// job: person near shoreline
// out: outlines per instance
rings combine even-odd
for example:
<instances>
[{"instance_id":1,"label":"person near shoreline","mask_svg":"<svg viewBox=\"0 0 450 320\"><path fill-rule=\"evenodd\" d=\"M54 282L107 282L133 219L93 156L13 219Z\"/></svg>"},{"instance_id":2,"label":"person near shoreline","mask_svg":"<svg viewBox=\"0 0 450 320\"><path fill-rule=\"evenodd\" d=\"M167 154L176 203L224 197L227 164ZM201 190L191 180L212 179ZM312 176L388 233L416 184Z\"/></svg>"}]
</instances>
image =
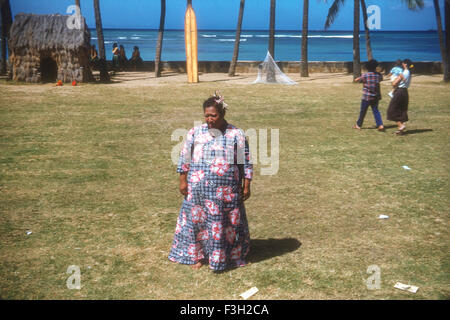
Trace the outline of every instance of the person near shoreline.
<instances>
[{"instance_id":1,"label":"person near shoreline","mask_svg":"<svg viewBox=\"0 0 450 320\"><path fill-rule=\"evenodd\" d=\"M132 56L129 61L130 65L134 68L135 71L138 67L141 67L143 63L143 61L140 55L139 47L138 46L134 46Z\"/></svg>"},{"instance_id":2,"label":"person near shoreline","mask_svg":"<svg viewBox=\"0 0 450 320\"><path fill-rule=\"evenodd\" d=\"M91 45L90 54L90 64L93 70L98 70L99 68L99 59L97 50L95 45Z\"/></svg>"},{"instance_id":3,"label":"person near shoreline","mask_svg":"<svg viewBox=\"0 0 450 320\"><path fill-rule=\"evenodd\" d=\"M382 75L376 71L376 67L378 66L378 62L375 60L369 60L365 65L368 72L359 77L354 80L356 82L363 83L363 93L361 101L359 118L353 128L360 130L362 126L368 107L370 106L375 119L376 125L379 131L384 131L383 121L380 113L378 109L379 100L381 99L381 94L380 83L383 79Z\"/></svg>"},{"instance_id":4,"label":"person near shoreline","mask_svg":"<svg viewBox=\"0 0 450 320\"><path fill-rule=\"evenodd\" d=\"M411 72L410 70L414 67L410 59L404 59L402 62L403 73L402 71L392 84L397 87L394 91L394 95L390 102L389 106L387 110L387 119L391 121L395 121L397 125L398 129L394 134L402 134L406 128L405 123L409 120L407 110L408 112L409 98L408 89L411 83Z\"/></svg>"},{"instance_id":5,"label":"person near shoreline","mask_svg":"<svg viewBox=\"0 0 450 320\"><path fill-rule=\"evenodd\" d=\"M179 188L181 193L184 197L177 221L172 247L169 256L169 261L190 265L196 270L204 264L208 264L215 271L222 271L229 268L244 266L246 257L249 251L250 237L244 202L250 197L250 188L253 172L253 167L250 160L249 145L242 130L225 121L226 106L221 95L217 93L203 102L203 109L206 122L202 125L190 129L180 154L177 170L180 174Z\"/></svg>"},{"instance_id":6,"label":"person near shoreline","mask_svg":"<svg viewBox=\"0 0 450 320\"><path fill-rule=\"evenodd\" d=\"M121 70L124 70L126 67L128 63L128 59L127 59L125 50L123 45L120 45L119 54L119 66Z\"/></svg>"},{"instance_id":7,"label":"person near shoreline","mask_svg":"<svg viewBox=\"0 0 450 320\"><path fill-rule=\"evenodd\" d=\"M120 51L116 42L115 44L114 42L112 51L113 57L112 62L112 66L114 70L118 70L117 69L119 66L119 61Z\"/></svg>"}]
</instances>

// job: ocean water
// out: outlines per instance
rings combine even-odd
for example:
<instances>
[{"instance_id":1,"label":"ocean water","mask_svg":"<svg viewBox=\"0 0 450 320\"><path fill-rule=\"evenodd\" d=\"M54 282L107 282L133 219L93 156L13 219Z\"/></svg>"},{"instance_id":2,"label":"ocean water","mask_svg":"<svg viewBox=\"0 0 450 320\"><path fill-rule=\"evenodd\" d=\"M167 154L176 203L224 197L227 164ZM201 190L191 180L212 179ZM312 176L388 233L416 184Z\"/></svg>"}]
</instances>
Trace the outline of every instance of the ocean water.
<instances>
[{"instance_id":1,"label":"ocean water","mask_svg":"<svg viewBox=\"0 0 450 320\"><path fill-rule=\"evenodd\" d=\"M437 31L411 32L383 32L371 32L371 43L375 59L382 61L393 61L400 58L408 58L414 61L440 61L440 51ZM310 61L352 61L353 36L351 31L311 31L308 36L309 40L308 57ZM104 34L107 59L112 59L112 46L114 42L125 47L127 58L131 57L134 46L139 46L143 60L154 60L158 31L152 30L105 29ZM235 39L235 31L228 31L208 30L206 31L198 31L198 55L200 61L228 61L232 59ZM241 31L239 60L249 60L262 61L267 53L268 43L268 31ZM301 49L301 31L277 31L275 43L275 60L282 61L299 61ZM185 57L184 30L166 30L163 36L162 61L184 61ZM361 61L367 60L364 32L360 33ZM97 45L97 37L95 29L91 29L91 43Z\"/></svg>"}]
</instances>

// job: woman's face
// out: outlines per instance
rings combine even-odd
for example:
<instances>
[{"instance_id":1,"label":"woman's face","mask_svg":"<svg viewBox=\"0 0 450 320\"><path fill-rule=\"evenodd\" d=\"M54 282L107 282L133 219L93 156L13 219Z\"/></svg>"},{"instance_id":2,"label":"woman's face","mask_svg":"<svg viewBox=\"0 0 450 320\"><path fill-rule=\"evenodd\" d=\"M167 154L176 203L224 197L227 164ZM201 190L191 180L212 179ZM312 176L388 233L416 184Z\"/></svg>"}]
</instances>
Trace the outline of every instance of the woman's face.
<instances>
[{"instance_id":1,"label":"woman's face","mask_svg":"<svg viewBox=\"0 0 450 320\"><path fill-rule=\"evenodd\" d=\"M206 108L205 107L204 112L205 120L207 124L209 129L220 129L224 122L224 117L218 112L214 106L211 106Z\"/></svg>"},{"instance_id":2,"label":"woman's face","mask_svg":"<svg viewBox=\"0 0 450 320\"><path fill-rule=\"evenodd\" d=\"M408 69L408 64L404 62L402 62L403 69Z\"/></svg>"}]
</instances>

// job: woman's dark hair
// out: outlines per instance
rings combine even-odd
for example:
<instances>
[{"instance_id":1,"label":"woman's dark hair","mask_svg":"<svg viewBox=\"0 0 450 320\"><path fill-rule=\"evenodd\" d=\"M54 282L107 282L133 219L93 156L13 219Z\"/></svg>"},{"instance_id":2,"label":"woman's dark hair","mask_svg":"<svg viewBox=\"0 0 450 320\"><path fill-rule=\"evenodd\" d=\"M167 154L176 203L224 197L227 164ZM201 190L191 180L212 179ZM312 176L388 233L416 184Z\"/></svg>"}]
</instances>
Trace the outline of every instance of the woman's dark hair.
<instances>
[{"instance_id":1,"label":"woman's dark hair","mask_svg":"<svg viewBox=\"0 0 450 320\"><path fill-rule=\"evenodd\" d=\"M373 59L371 60L370 60L365 64L366 68L369 72L373 72L376 71L376 67L378 66L378 61Z\"/></svg>"},{"instance_id":2,"label":"woman's dark hair","mask_svg":"<svg viewBox=\"0 0 450 320\"><path fill-rule=\"evenodd\" d=\"M218 102L218 98L214 96L211 97L204 101L203 106L203 110L204 110L209 107L215 107L216 110L220 115L225 116L226 111L222 102Z\"/></svg>"},{"instance_id":3,"label":"woman's dark hair","mask_svg":"<svg viewBox=\"0 0 450 320\"><path fill-rule=\"evenodd\" d=\"M414 66L411 60L409 59L405 59L401 62L407 65L408 71L409 69L411 74L412 72L412 71L414 67Z\"/></svg>"},{"instance_id":4,"label":"woman's dark hair","mask_svg":"<svg viewBox=\"0 0 450 320\"><path fill-rule=\"evenodd\" d=\"M407 64L409 69L410 67L411 69L412 63L413 62L409 59L405 59L401 62Z\"/></svg>"},{"instance_id":5,"label":"woman's dark hair","mask_svg":"<svg viewBox=\"0 0 450 320\"><path fill-rule=\"evenodd\" d=\"M113 46L113 48L118 46L117 43L114 43Z\"/></svg>"}]
</instances>

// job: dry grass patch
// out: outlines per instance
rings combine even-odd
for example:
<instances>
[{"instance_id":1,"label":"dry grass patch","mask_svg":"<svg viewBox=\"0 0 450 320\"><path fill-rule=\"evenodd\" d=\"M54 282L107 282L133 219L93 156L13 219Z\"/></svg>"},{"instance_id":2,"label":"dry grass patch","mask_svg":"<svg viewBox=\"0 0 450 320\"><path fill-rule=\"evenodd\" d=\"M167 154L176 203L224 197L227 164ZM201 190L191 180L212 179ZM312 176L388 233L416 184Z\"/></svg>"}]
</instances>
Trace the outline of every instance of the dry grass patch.
<instances>
[{"instance_id":1,"label":"dry grass patch","mask_svg":"<svg viewBox=\"0 0 450 320\"><path fill-rule=\"evenodd\" d=\"M449 87L434 76L415 76L411 87L410 120L406 136L394 136L391 122L386 133L375 131L372 116L369 112L361 132L350 129L359 112L361 86L351 83L351 76L315 74L309 79L288 75L300 83L296 86L249 85L257 75L244 75L231 79L222 74L202 75L200 84L188 86L184 75L168 75L157 80L147 74L119 74L113 84L71 86L0 84L0 297L4 299L239 299L239 294L253 286L260 288L256 299L447 299L450 295L448 231L449 221ZM227 116L230 122L243 129L280 129L280 168L275 176L260 175L261 164L256 164L252 195L247 205L252 245L248 266L217 274L205 267L196 272L185 266L172 263L167 258L181 201L178 190L175 166L171 163L170 154L177 141L171 141L171 133L178 128L188 129L202 118L201 102L217 89L221 90L231 108ZM381 290L367 290L367 267L375 264L381 268ZM66 268L77 264L81 270L81 290L68 290ZM392 287L397 281L420 286L417 294L406 293ZM383 85L382 116L386 114L388 83ZM388 220L377 219L380 214L390 215Z\"/></svg>"}]
</instances>

